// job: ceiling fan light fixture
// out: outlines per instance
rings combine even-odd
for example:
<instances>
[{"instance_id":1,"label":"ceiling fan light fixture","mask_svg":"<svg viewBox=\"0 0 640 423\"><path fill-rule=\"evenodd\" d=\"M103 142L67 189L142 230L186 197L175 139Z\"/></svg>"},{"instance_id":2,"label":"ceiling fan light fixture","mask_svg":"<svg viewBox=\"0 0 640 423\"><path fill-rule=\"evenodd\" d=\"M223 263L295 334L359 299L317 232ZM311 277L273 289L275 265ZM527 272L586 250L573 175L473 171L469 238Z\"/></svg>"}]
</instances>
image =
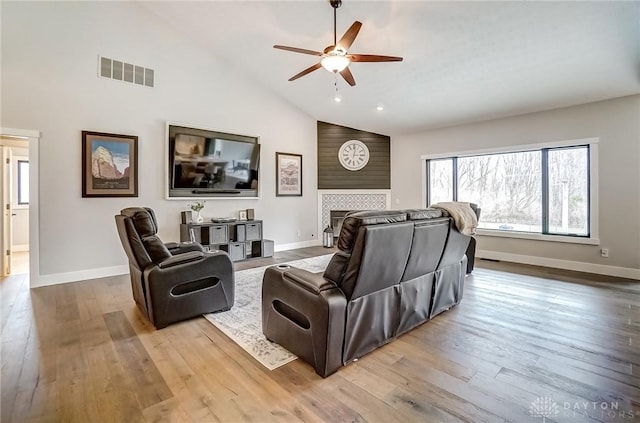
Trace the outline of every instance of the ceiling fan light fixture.
<instances>
[{"instance_id":1,"label":"ceiling fan light fixture","mask_svg":"<svg viewBox=\"0 0 640 423\"><path fill-rule=\"evenodd\" d=\"M328 55L321 59L321 65L327 70L331 72L336 73L340 72L346 68L350 64L350 60L346 57L341 55Z\"/></svg>"},{"instance_id":2,"label":"ceiling fan light fixture","mask_svg":"<svg viewBox=\"0 0 640 423\"><path fill-rule=\"evenodd\" d=\"M361 22L355 21L347 30L338 41L336 28L337 14L337 9L341 6L342 0L328 0L334 10L333 35L333 44L325 48L323 52L279 45L274 45L273 48L304 54L315 56L320 56L321 60L308 68L290 78L289 81L293 81L314 71L323 67L335 75L339 74L351 87L356 85L353 75L348 67L351 62L385 62L402 61L402 57L398 57L364 54L348 54L348 51L356 38L362 26Z\"/></svg>"}]
</instances>

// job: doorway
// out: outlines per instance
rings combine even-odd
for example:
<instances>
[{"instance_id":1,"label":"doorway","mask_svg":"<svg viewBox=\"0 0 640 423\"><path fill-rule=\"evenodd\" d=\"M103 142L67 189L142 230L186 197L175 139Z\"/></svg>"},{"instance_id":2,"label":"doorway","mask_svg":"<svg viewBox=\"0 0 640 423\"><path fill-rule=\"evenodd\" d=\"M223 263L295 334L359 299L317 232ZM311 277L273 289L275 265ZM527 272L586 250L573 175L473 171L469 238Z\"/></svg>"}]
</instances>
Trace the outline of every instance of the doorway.
<instances>
[{"instance_id":1,"label":"doorway","mask_svg":"<svg viewBox=\"0 0 640 423\"><path fill-rule=\"evenodd\" d=\"M6 128L0 128L0 147L2 158L2 175L0 187L3 211L0 232L1 255L0 270L3 276L29 273L30 286L36 286L39 277L38 230L38 155L38 144L41 134L37 131Z\"/></svg>"}]
</instances>

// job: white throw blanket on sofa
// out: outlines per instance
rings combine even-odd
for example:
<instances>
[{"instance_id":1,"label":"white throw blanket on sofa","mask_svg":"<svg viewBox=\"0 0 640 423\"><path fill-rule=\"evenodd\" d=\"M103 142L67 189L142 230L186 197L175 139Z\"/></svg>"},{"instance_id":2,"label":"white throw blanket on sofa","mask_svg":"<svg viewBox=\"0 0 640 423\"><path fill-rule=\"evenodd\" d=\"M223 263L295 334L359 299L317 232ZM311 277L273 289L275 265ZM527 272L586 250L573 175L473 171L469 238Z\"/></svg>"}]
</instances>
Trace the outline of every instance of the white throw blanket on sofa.
<instances>
[{"instance_id":1,"label":"white throw blanket on sofa","mask_svg":"<svg viewBox=\"0 0 640 423\"><path fill-rule=\"evenodd\" d=\"M453 219L459 232L465 235L475 235L478 223L476 214L470 206L470 203L464 202L441 202L431 205L430 207L443 209L449 213Z\"/></svg>"}]
</instances>

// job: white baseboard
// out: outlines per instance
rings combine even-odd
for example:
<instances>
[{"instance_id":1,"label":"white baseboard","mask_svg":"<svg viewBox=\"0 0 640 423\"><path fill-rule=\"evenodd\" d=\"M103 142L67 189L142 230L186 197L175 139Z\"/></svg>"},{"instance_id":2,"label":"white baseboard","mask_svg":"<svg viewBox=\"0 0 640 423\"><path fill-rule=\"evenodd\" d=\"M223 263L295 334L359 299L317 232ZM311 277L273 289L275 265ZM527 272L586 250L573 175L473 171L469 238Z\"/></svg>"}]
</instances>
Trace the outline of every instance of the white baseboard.
<instances>
[{"instance_id":1,"label":"white baseboard","mask_svg":"<svg viewBox=\"0 0 640 423\"><path fill-rule=\"evenodd\" d=\"M627 268L605 265L543 257L531 256L493 251L479 250L476 253L476 258L482 258L532 265L562 269L566 270L590 273L640 280L640 269Z\"/></svg>"},{"instance_id":2,"label":"white baseboard","mask_svg":"<svg viewBox=\"0 0 640 423\"><path fill-rule=\"evenodd\" d=\"M311 240L309 241L303 241L294 243L284 244L278 244L274 246L274 252L285 251L295 249L322 245L320 240Z\"/></svg>"},{"instance_id":3,"label":"white baseboard","mask_svg":"<svg viewBox=\"0 0 640 423\"><path fill-rule=\"evenodd\" d=\"M627 268L558 259L482 250L478 250L475 258L483 258L532 265L613 276L640 280L640 269ZM130 273L128 265L109 267L46 275L40 275L32 285L32 288L99 278L123 275ZM283 251L321 245L319 239L294 243L275 245L274 251Z\"/></svg>"},{"instance_id":4,"label":"white baseboard","mask_svg":"<svg viewBox=\"0 0 640 423\"><path fill-rule=\"evenodd\" d=\"M12 252L18 252L29 251L29 244L21 244L17 245L13 245L11 249L12 249Z\"/></svg>"},{"instance_id":5,"label":"white baseboard","mask_svg":"<svg viewBox=\"0 0 640 423\"><path fill-rule=\"evenodd\" d=\"M128 265L117 266L93 269L64 273L41 275L36 280L32 280L31 288L79 281L113 276L117 276L130 273ZM283 251L313 246L318 246L322 244L319 240L312 240L293 243L276 245L274 247L274 252Z\"/></svg>"},{"instance_id":6,"label":"white baseboard","mask_svg":"<svg viewBox=\"0 0 640 423\"><path fill-rule=\"evenodd\" d=\"M117 276L129 273L129 265L117 266L84 270L72 272L54 274L44 275L40 275L37 280L33 281L31 287L34 288L38 287L86 280L113 276Z\"/></svg>"}]
</instances>

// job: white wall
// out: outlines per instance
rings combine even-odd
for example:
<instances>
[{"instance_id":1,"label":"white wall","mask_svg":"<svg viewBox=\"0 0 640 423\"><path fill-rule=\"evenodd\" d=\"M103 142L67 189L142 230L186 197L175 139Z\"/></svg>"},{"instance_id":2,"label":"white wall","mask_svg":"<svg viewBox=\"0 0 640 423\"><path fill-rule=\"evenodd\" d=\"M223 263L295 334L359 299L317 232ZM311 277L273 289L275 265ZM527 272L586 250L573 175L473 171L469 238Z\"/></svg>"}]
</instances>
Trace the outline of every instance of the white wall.
<instances>
[{"instance_id":1,"label":"white wall","mask_svg":"<svg viewBox=\"0 0 640 423\"><path fill-rule=\"evenodd\" d=\"M583 105L425 132L411 135L396 136L392 137L392 194L395 207L423 207L420 155L475 150L479 149L595 137L599 138L599 237L602 245L597 246L481 236L478 242L478 249L500 255L516 255L543 258L537 262L564 264L575 267L576 262L588 271L601 270L607 273L639 277L640 261L640 94L616 99ZM602 258L599 251L603 246L610 249L610 258Z\"/></svg>"},{"instance_id":2,"label":"white wall","mask_svg":"<svg viewBox=\"0 0 640 423\"><path fill-rule=\"evenodd\" d=\"M29 151L25 148L14 148L11 149L12 153L12 208L14 214L12 224L12 251L27 251L29 248L29 204L18 204L18 161L29 161Z\"/></svg>"},{"instance_id":3,"label":"white wall","mask_svg":"<svg viewBox=\"0 0 640 423\"><path fill-rule=\"evenodd\" d=\"M261 198L249 200L209 200L203 212L204 217L231 215L242 209L255 208L256 218L264 219L264 236L275 240L276 245L316 241L316 121L248 80L227 65L201 50L134 2L5 2L2 6L2 126L38 130L43 134L40 144L40 274L50 283L84 278L88 274L85 270L101 270L102 275L125 270L126 259L115 228L114 216L122 208L139 205L153 207L159 219L160 235L164 240L178 240L180 211L186 209L186 202L164 200L165 122L169 120L227 132L259 136L261 144ZM81 198L81 133L82 129L139 136L139 198ZM304 197L275 198L275 151L299 153L304 157ZM98 54L155 69L155 89L97 77Z\"/></svg>"}]
</instances>

